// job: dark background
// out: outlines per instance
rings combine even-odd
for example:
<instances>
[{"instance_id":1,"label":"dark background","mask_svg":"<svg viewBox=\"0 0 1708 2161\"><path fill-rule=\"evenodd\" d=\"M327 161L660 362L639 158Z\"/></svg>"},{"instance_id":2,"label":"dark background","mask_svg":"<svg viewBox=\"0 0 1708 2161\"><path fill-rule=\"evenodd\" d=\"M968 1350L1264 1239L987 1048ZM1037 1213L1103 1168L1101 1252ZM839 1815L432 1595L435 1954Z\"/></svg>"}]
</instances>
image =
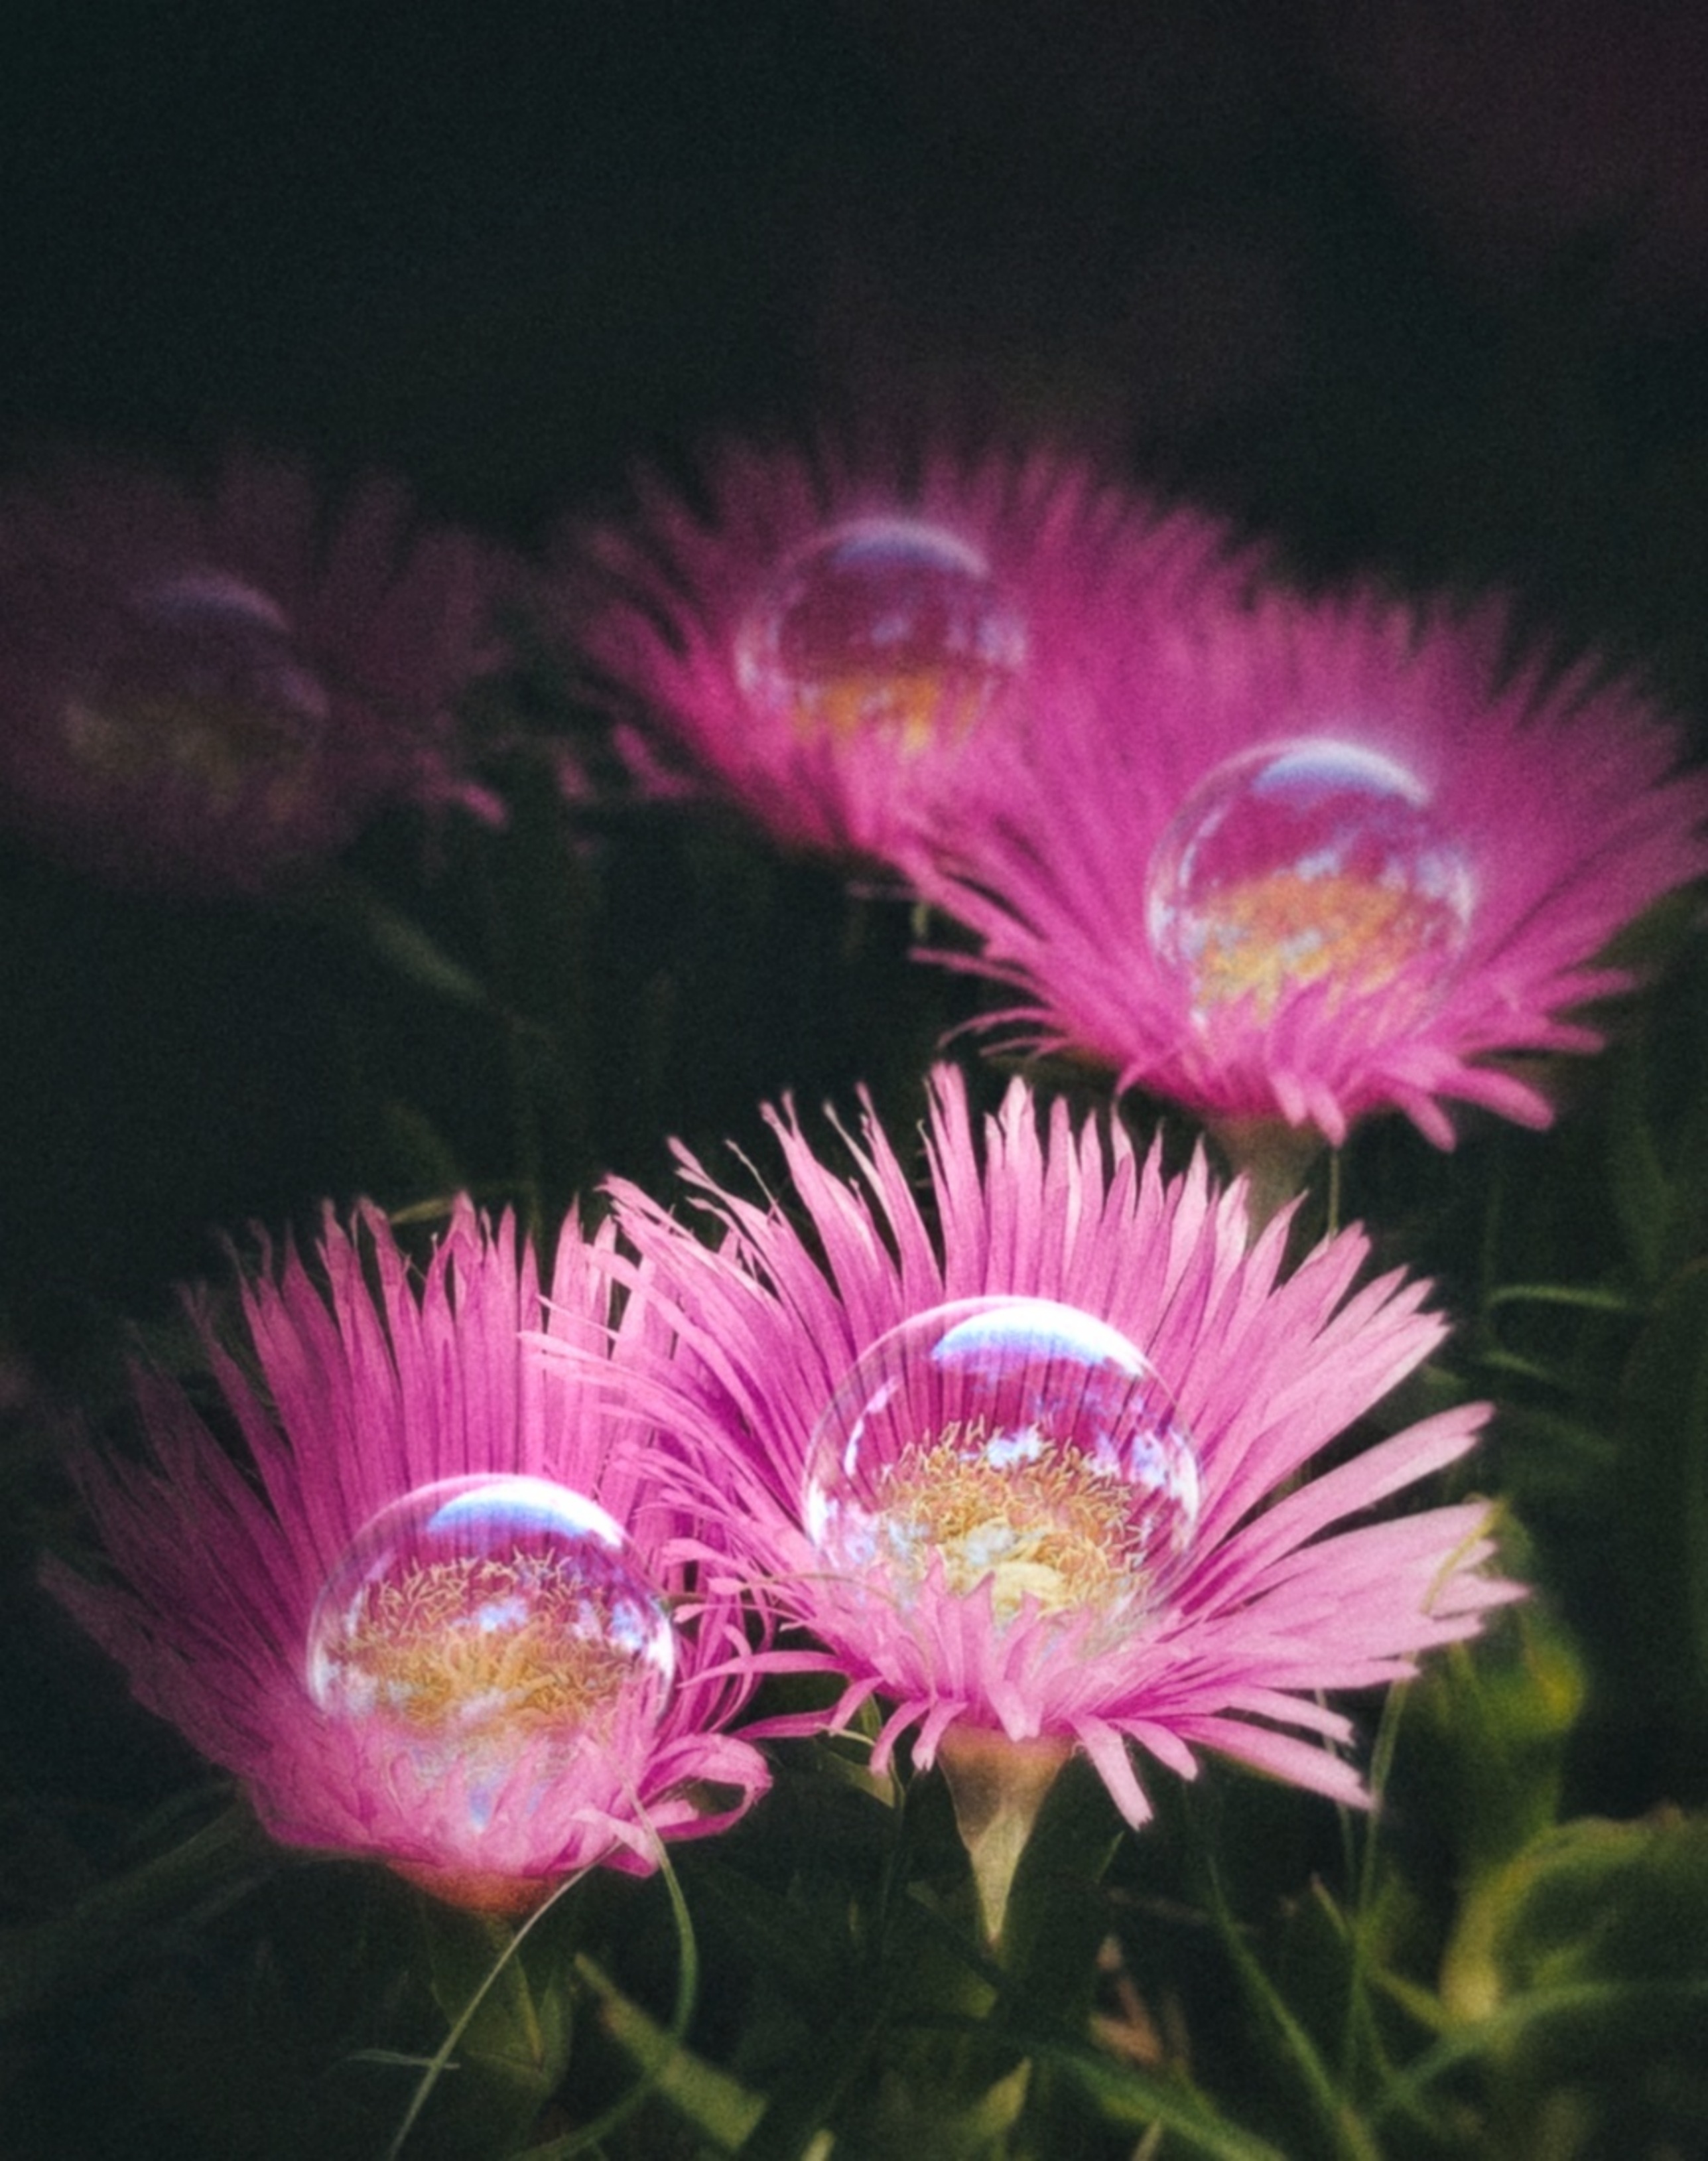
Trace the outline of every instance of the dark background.
<instances>
[{"instance_id":1,"label":"dark background","mask_svg":"<svg viewBox=\"0 0 1708 2161\"><path fill-rule=\"evenodd\" d=\"M0 34L6 264L0 377L8 430L180 448L245 432L330 460L398 466L447 507L519 530L620 475L635 452L818 402L846 376L942 384L1056 427L1075 426L1149 470L1221 494L1342 561L1399 555L1561 585L1581 486L1641 459L1650 430L1700 449L1704 276L1700 85L1685 7L1359 8L1350 0L1090 0L1074 8L956 0L514 5L498 10L136 4L56 9L24 0ZM1433 46L1401 47L1383 23L1446 24ZM1622 503L1603 495L1605 584Z\"/></svg>"}]
</instances>

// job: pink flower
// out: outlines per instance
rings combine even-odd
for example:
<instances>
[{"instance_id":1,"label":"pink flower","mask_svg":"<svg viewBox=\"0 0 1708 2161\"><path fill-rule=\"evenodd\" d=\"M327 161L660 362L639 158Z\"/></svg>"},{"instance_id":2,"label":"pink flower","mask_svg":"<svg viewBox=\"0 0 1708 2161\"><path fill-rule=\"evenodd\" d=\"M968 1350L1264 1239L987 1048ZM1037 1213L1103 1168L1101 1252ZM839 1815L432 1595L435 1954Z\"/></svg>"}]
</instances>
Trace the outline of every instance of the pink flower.
<instances>
[{"instance_id":1,"label":"pink flower","mask_svg":"<svg viewBox=\"0 0 1708 2161\"><path fill-rule=\"evenodd\" d=\"M192 1305L212 1372L255 1474L240 1469L178 1383L145 1369L134 1380L152 1454L136 1466L80 1448L73 1468L112 1568L112 1580L90 1580L49 1561L48 1586L127 1671L137 1697L241 1779L265 1825L283 1843L376 1857L440 1897L483 1911L524 1912L566 1876L596 1863L641 1871L654 1866L657 1839L702 1835L735 1820L768 1783L756 1752L719 1731L747 1690L726 1663L746 1645L729 1600L698 1593L686 1544L696 1524L663 1503L647 1480L624 1380L666 1356L641 1299L610 1337L602 1245L566 1225L544 1314L534 1263L506 1217L495 1232L463 1200L418 1283L381 1214L366 1207L348 1232L328 1214L319 1252L324 1291L294 1252L243 1289L252 1364L221 1346L203 1302ZM548 1367L521 1340L539 1325L583 1360ZM690 1789L726 1789L717 1805Z\"/></svg>"},{"instance_id":2,"label":"pink flower","mask_svg":"<svg viewBox=\"0 0 1708 2161\"><path fill-rule=\"evenodd\" d=\"M203 892L258 889L295 866L338 850L387 802L461 805L494 819L498 807L464 772L454 704L474 677L503 659L492 619L496 601L520 581L501 549L455 530L414 530L406 492L385 480L365 481L330 518L304 475L288 466L238 451L205 492L153 471L69 460L0 491L0 602L8 630L0 683L0 794L7 820L49 851L120 884Z\"/></svg>"},{"instance_id":3,"label":"pink flower","mask_svg":"<svg viewBox=\"0 0 1708 2161\"><path fill-rule=\"evenodd\" d=\"M1547 1125L1553 1107L1531 1082L1487 1060L1502 1053L1594 1050L1602 1038L1571 1009L1629 987L1630 973L1600 957L1612 936L1667 892L1708 869L1708 779L1678 774L1679 736L1638 694L1600 680L1587 665L1552 674L1539 659L1503 666L1503 617L1426 617L1364 596L1317 602L1275 593L1249 607L1213 597L1062 680L1024 763L1010 764L1008 815L965 821L918 877L928 898L982 936L979 955L932 956L1017 987L1022 1000L984 1024L1018 1022L1023 1042L1088 1057L1224 1126L1277 1121L1340 1141L1362 1113L1397 1107L1441 1147L1455 1137L1442 1098L1462 1098L1529 1125Z\"/></svg>"},{"instance_id":4,"label":"pink flower","mask_svg":"<svg viewBox=\"0 0 1708 2161\"><path fill-rule=\"evenodd\" d=\"M1059 1101L1045 1123L1021 1082L978 1136L958 1075L938 1070L926 1136L930 1208L868 1112L848 1181L818 1161L789 1112L772 1117L794 1185L790 1208L732 1196L689 1158L686 1174L724 1235L713 1251L638 1193L620 1190L620 1221L688 1353L671 1371L668 1429L726 1507L750 1575L824 1649L796 1658L844 1675L844 1692L818 1723L840 1726L871 1696L891 1706L875 1747L879 1769L909 1727L916 1763L997 1749L1009 1781L1029 1747L1084 1750L1130 1824L1149 1814L1129 1743L1186 1777L1205 1747L1345 1802L1363 1798L1358 1772L1337 1750L1353 1730L1320 1692L1376 1686L1410 1673L1420 1652L1477 1632L1486 1609L1518 1594L1487 1575L1489 1509L1478 1501L1370 1516L1393 1495L1462 1456L1487 1413L1473 1404L1435 1414L1311 1477L1307 1466L1442 1341L1444 1323L1421 1310L1427 1287L1389 1274L1359 1284L1368 1242L1354 1230L1325 1242L1282 1280L1283 1218L1249 1247L1242 1190L1213 1191L1202 1156L1171 1182L1117 1129L1074 1128Z\"/></svg>"},{"instance_id":5,"label":"pink flower","mask_svg":"<svg viewBox=\"0 0 1708 2161\"><path fill-rule=\"evenodd\" d=\"M618 743L644 787L657 795L703 791L724 797L792 846L904 863L944 799L980 800L986 746L1026 723L1041 665L1103 637L1106 625L1204 576L1230 543L1213 520L1134 502L1074 460L1041 451L965 458L937 447L916 457L890 440L822 444L812 456L728 444L706 462L701 513L653 476L641 477L632 523L565 531L556 550L547 601L559 632L593 671L620 717Z\"/></svg>"}]
</instances>

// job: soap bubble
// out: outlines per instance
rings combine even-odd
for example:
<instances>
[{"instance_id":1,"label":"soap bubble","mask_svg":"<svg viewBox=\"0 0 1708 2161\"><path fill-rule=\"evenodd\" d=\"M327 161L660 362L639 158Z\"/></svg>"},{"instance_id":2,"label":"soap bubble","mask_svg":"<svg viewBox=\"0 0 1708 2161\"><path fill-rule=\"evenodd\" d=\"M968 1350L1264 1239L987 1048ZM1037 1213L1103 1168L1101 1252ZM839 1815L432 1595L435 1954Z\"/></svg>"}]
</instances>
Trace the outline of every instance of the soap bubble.
<instances>
[{"instance_id":1,"label":"soap bubble","mask_svg":"<svg viewBox=\"0 0 1708 2161\"><path fill-rule=\"evenodd\" d=\"M846 522L815 538L791 559L741 627L735 652L739 681L755 707L810 740L824 736L842 742L875 735L908 753L964 737L974 729L1023 665L1026 648L1025 627L975 549L953 534L923 522L890 516Z\"/></svg>"},{"instance_id":2,"label":"soap bubble","mask_svg":"<svg viewBox=\"0 0 1708 2161\"><path fill-rule=\"evenodd\" d=\"M1042 1613L1093 1613L1119 1633L1140 1624L1176 1579L1189 1554L1200 1506L1196 1450L1150 1362L1109 1324L1067 1305L1034 1297L994 1296L949 1303L914 1316L869 1346L834 1393L810 1440L804 1498L805 1525L831 1574L878 1592L904 1611L916 1604L935 1570L951 1595L966 1596L988 1580L998 1624L1012 1620L1030 1601Z\"/></svg>"},{"instance_id":3,"label":"soap bubble","mask_svg":"<svg viewBox=\"0 0 1708 2161\"><path fill-rule=\"evenodd\" d=\"M541 1778L560 1768L565 1747L608 1731L620 1700L656 1705L675 1673L675 1637L667 1612L634 1560L620 1526L592 1501L538 1476L491 1476L455 1478L421 1487L383 1507L350 1544L330 1575L313 1609L306 1652L306 1683L314 1701L335 1719L398 1740L429 1776L460 1763L475 1790L491 1795L526 1752L544 1739Z\"/></svg>"},{"instance_id":4,"label":"soap bubble","mask_svg":"<svg viewBox=\"0 0 1708 2161\"><path fill-rule=\"evenodd\" d=\"M1268 1019L1290 991L1327 978L1335 993L1378 992L1416 962L1431 963L1439 985L1462 953L1474 905L1474 882L1467 858L1433 816L1427 792L1401 764L1373 751L1335 739L1306 739L1261 747L1225 763L1192 792L1155 851L1147 885L1147 925L1154 950L1190 983L1194 1009L1201 1014L1232 1000L1251 999L1259 1018Z\"/></svg>"},{"instance_id":5,"label":"soap bubble","mask_svg":"<svg viewBox=\"0 0 1708 2161\"><path fill-rule=\"evenodd\" d=\"M68 703L63 724L67 747L81 764L103 779L148 790L165 786L196 792L210 815L223 816L241 804L282 820L297 810L330 711L327 690L299 656L287 618L267 596L231 576L210 572L189 575L146 586L129 596L86 680Z\"/></svg>"}]
</instances>

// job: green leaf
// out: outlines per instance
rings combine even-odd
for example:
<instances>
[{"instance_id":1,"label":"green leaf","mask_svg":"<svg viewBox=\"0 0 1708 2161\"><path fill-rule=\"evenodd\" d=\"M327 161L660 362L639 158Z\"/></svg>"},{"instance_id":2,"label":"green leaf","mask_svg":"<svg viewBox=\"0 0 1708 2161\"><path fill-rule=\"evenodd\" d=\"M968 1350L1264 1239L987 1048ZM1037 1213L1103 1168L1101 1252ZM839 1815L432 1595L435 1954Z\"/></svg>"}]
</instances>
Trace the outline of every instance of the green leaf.
<instances>
[{"instance_id":1,"label":"green leaf","mask_svg":"<svg viewBox=\"0 0 1708 2161\"><path fill-rule=\"evenodd\" d=\"M1038 2059L1082 2093L1108 2126L1142 2132L1160 2126L1180 2142L1181 2150L1220 2161L1287 2161L1282 2151L1225 2117L1208 2098L1177 2078L1154 2074L1079 2049L1046 2043L1036 2051Z\"/></svg>"},{"instance_id":2,"label":"green leaf","mask_svg":"<svg viewBox=\"0 0 1708 2161\"><path fill-rule=\"evenodd\" d=\"M1408 1692L1403 1740L1409 1784L1430 1796L1430 1812L1452 1835L1461 1875L1475 1879L1505 1862L1554 1824L1559 1810L1567 1749L1588 1692L1582 1663L1572 1637L1545 1607L1531 1602L1502 1617L1486 1638L1453 1647L1435 1659Z\"/></svg>"},{"instance_id":3,"label":"green leaf","mask_svg":"<svg viewBox=\"0 0 1708 2161\"><path fill-rule=\"evenodd\" d=\"M735 2080L688 2049L677 2036L625 1995L592 1960L583 1954L575 1960L576 1971L599 2002L599 2017L606 2031L637 2066L652 2091L725 2151L739 2149L758 2122L766 2104ZM578 2134L539 2151L539 2161L574 2151Z\"/></svg>"},{"instance_id":4,"label":"green leaf","mask_svg":"<svg viewBox=\"0 0 1708 2161\"><path fill-rule=\"evenodd\" d=\"M1213 1862L1207 1870L1212 1910L1224 1945L1252 2005L1276 2035L1295 2080L1318 2118L1326 2154L1332 2153L1343 2161L1378 2161L1378 2150L1368 2129L1311 2036L1256 1956L1227 1903Z\"/></svg>"},{"instance_id":5,"label":"green leaf","mask_svg":"<svg viewBox=\"0 0 1708 2161\"><path fill-rule=\"evenodd\" d=\"M0 1931L0 2020L23 2017L68 1991L81 1991L124 1962L164 1919L206 1912L243 1893L278 1866L277 1849L266 1841L247 1809L234 1806L183 1842L96 1889L52 1919Z\"/></svg>"},{"instance_id":6,"label":"green leaf","mask_svg":"<svg viewBox=\"0 0 1708 2161\"><path fill-rule=\"evenodd\" d=\"M449 2023L444 2040L427 2060L387 2152L387 2161L395 2161L429 2102L453 2120L459 2152L506 2153L529 2133L567 2065L572 2025L568 1993L553 1970L543 1985L535 1985L522 1955L523 1945L579 1880L572 1877L518 1927L422 1898L420 1911L433 1992ZM453 2069L467 2075L444 2085L444 2075Z\"/></svg>"},{"instance_id":7,"label":"green leaf","mask_svg":"<svg viewBox=\"0 0 1708 2161\"><path fill-rule=\"evenodd\" d=\"M1414 2083L1477 2059L1496 2122L1533 2123L1559 2094L1570 2094L1576 2151L1616 2151L1594 2139L1612 2136L1620 2152L1700 2151L1708 2131L1708 2075L1701 2045L1708 2011L1708 1820L1664 1814L1633 1823L1581 1818L1550 1831L1482 1883L1466 1903L1443 1964L1443 2001L1458 2030L1412 2070Z\"/></svg>"},{"instance_id":8,"label":"green leaf","mask_svg":"<svg viewBox=\"0 0 1708 2161\"><path fill-rule=\"evenodd\" d=\"M358 945L371 952L404 980L452 1004L482 1011L491 1011L494 1002L487 986L461 961L446 950L428 929L346 869L326 877L321 912L332 928L344 929Z\"/></svg>"},{"instance_id":9,"label":"green leaf","mask_svg":"<svg viewBox=\"0 0 1708 2161\"><path fill-rule=\"evenodd\" d=\"M1485 1309L1491 1311L1506 1304L1521 1303L1555 1305L1581 1310L1628 1315L1639 1310L1638 1304L1628 1293L1591 1285L1547 1283L1517 1283L1502 1284L1491 1292L1485 1301Z\"/></svg>"},{"instance_id":10,"label":"green leaf","mask_svg":"<svg viewBox=\"0 0 1708 2161\"><path fill-rule=\"evenodd\" d=\"M1625 1376L1619 1424L1619 1500L1625 1640L1637 1674L1658 1698L1661 1714L1678 1728L1682 1751L1699 1763L1708 1742L1708 1260L1679 1272L1664 1289L1632 1355Z\"/></svg>"},{"instance_id":11,"label":"green leaf","mask_svg":"<svg viewBox=\"0 0 1708 2161\"><path fill-rule=\"evenodd\" d=\"M1664 1272L1674 1204L1674 1189L1646 1111L1644 1060L1640 1040L1631 1044L1617 1064L1614 1078L1614 1099L1607 1124L1607 1177L1619 1229L1639 1282L1656 1284Z\"/></svg>"}]
</instances>

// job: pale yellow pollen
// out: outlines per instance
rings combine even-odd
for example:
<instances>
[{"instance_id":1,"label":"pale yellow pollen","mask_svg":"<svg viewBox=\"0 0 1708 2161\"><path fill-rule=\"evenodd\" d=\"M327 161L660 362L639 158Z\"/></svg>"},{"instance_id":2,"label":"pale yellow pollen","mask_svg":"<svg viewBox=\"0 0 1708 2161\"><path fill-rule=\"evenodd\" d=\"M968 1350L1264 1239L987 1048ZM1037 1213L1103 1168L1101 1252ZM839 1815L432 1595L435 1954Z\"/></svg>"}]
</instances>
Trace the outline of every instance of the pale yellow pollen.
<instances>
[{"instance_id":1,"label":"pale yellow pollen","mask_svg":"<svg viewBox=\"0 0 1708 2161\"><path fill-rule=\"evenodd\" d=\"M1386 885L1344 872L1313 877L1285 868L1221 888L1207 906L1207 929L1194 966L1200 1001L1211 1005L1249 996L1260 1018L1269 1019L1286 992L1332 976L1344 989L1368 992L1383 987L1409 961L1439 942L1455 924L1450 906L1402 885Z\"/></svg>"},{"instance_id":2,"label":"pale yellow pollen","mask_svg":"<svg viewBox=\"0 0 1708 2161\"><path fill-rule=\"evenodd\" d=\"M584 1726L601 1716L636 1675L635 1658L607 1639L608 1614L588 1585L567 1580L551 1567L513 1554L507 1559L488 1555L430 1563L368 1588L353 1624L331 1653L337 1666L371 1683L379 1705L424 1731L449 1727L475 1714L479 1722L527 1727Z\"/></svg>"},{"instance_id":3,"label":"pale yellow pollen","mask_svg":"<svg viewBox=\"0 0 1708 2161\"><path fill-rule=\"evenodd\" d=\"M139 700L117 714L96 705L74 703L65 715L64 734L68 748L86 768L103 780L128 786L154 784L169 776L199 783L215 810L229 810L257 769L270 772L274 792L282 787L299 791L309 753L273 715L236 700L206 701L159 696Z\"/></svg>"},{"instance_id":4,"label":"pale yellow pollen","mask_svg":"<svg viewBox=\"0 0 1708 2161\"><path fill-rule=\"evenodd\" d=\"M987 672L965 666L947 665L932 668L854 669L803 683L796 691L797 716L804 735L824 733L838 743L849 744L873 732L880 734L907 758L916 757L938 742L958 742L968 736L982 714L989 689Z\"/></svg>"},{"instance_id":5,"label":"pale yellow pollen","mask_svg":"<svg viewBox=\"0 0 1708 2161\"><path fill-rule=\"evenodd\" d=\"M1130 1592L1145 1555L1131 1520L1132 1491L1124 1479L1095 1469L1081 1452L1040 1435L1037 1452L1009 1462L994 1461L982 1447L982 1421L951 1424L935 1438L925 1437L884 1471L874 1503L893 1537L916 1548L921 1577L933 1554L940 1560L948 1590L963 1596L991 1577L994 1614L1000 1622L1012 1619L1029 1596L1045 1612L1107 1608Z\"/></svg>"}]
</instances>

